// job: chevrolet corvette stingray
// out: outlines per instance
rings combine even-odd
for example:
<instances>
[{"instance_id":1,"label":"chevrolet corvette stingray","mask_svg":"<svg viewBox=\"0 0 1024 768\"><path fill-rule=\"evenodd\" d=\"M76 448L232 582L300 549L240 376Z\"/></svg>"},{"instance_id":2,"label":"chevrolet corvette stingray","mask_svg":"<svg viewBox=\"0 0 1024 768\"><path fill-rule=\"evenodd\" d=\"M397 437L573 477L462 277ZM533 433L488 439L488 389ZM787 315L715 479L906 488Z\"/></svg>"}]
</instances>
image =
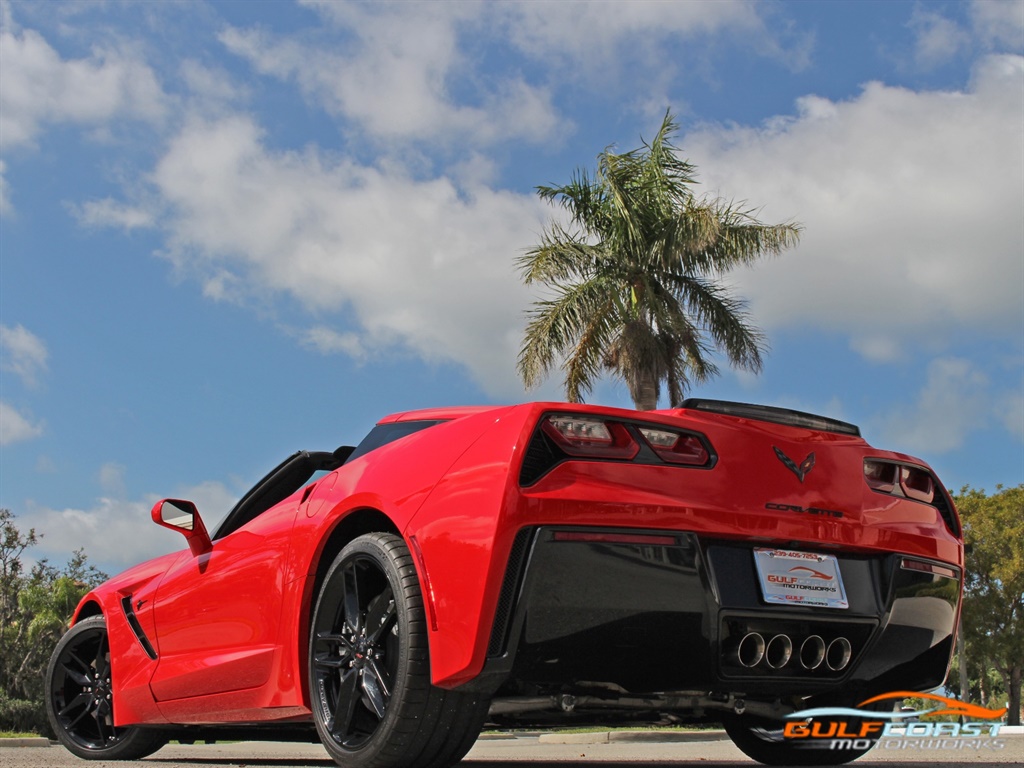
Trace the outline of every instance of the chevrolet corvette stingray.
<instances>
[{"instance_id":1,"label":"chevrolet corvette stingray","mask_svg":"<svg viewBox=\"0 0 1024 768\"><path fill-rule=\"evenodd\" d=\"M432 768L459 762L485 725L537 728L587 724L720 722L744 753L767 764L839 764L866 751L809 749L781 737L786 715L816 707L850 707L889 690L934 690L947 676L961 600L963 545L957 509L933 471L917 458L871 447L853 424L798 411L714 400L689 400L679 409L643 412L561 402L423 410L384 417L356 447L294 453L246 493L211 533L193 502L169 498L154 505L152 520L185 536L188 548L132 567L84 596L46 671L49 721L66 749L85 759L137 759L171 740L229 739L319 740L339 766Z\"/></svg>"}]
</instances>

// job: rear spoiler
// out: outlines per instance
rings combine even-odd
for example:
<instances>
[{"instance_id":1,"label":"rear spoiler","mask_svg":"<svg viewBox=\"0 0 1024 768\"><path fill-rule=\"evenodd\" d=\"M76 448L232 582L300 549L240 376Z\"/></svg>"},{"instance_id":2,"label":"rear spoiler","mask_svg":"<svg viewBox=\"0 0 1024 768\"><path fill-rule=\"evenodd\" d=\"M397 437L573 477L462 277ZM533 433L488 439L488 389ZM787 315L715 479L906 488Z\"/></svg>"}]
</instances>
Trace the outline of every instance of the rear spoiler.
<instances>
[{"instance_id":1,"label":"rear spoiler","mask_svg":"<svg viewBox=\"0 0 1024 768\"><path fill-rule=\"evenodd\" d=\"M698 410L731 416L853 436L862 437L858 426L835 419L784 408L728 401L694 398L689 398L682 403L682 409Z\"/></svg>"}]
</instances>

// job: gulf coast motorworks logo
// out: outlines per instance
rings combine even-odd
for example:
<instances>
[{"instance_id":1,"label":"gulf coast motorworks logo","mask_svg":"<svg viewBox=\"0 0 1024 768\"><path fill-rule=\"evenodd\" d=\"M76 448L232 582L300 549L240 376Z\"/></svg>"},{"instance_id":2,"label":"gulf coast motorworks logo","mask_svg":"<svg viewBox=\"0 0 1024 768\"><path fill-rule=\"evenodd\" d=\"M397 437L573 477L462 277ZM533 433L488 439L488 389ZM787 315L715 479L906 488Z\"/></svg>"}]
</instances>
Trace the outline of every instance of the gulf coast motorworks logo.
<instances>
[{"instance_id":1,"label":"gulf coast motorworks logo","mask_svg":"<svg viewBox=\"0 0 1024 768\"><path fill-rule=\"evenodd\" d=\"M932 749L1004 749L1005 740L997 738L1003 724L1001 720L1007 709L993 710L934 694L905 691L896 691L865 699L856 708L826 707L801 710L788 715L781 733L776 732L771 740L780 740L800 747L839 750L864 750L873 748L895 750ZM935 702L936 706L919 710L895 709L896 703L908 698ZM928 720L944 715L959 717L959 721ZM893 703L892 712L885 708L886 701Z\"/></svg>"}]
</instances>

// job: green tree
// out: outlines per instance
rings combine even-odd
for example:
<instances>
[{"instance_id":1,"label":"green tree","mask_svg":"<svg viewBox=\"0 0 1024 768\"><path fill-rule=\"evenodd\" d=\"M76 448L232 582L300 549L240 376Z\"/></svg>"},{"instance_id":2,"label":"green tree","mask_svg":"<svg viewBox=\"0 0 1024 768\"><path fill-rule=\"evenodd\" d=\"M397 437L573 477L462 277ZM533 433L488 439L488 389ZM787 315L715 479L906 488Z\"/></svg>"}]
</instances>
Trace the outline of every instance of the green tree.
<instances>
[{"instance_id":1,"label":"green tree","mask_svg":"<svg viewBox=\"0 0 1024 768\"><path fill-rule=\"evenodd\" d=\"M566 398L581 402L604 370L624 380L638 410L655 409L665 381L672 406L679 406L690 383L704 382L719 372L712 357L717 349L736 367L758 372L767 346L762 332L750 323L743 301L733 296L718 280L728 271L797 244L800 228L797 224L763 225L751 211L720 199L697 198L694 193L696 167L679 158L670 138L679 128L668 111L654 140L633 151L618 154L609 148L598 155L596 175L577 169L568 185L536 187L541 199L561 205L570 215L570 224L550 223L538 245L517 260L525 284L546 285L550 296L533 304L518 361L519 374L528 387L539 383L556 363L562 362Z\"/></svg>"},{"instance_id":2,"label":"green tree","mask_svg":"<svg viewBox=\"0 0 1024 768\"><path fill-rule=\"evenodd\" d=\"M54 568L45 559L35 563L26 571L23 557L26 550L38 543L40 537L32 528L24 535L15 524L14 515L8 510L0 508L0 730L47 732L49 728L43 706L44 685L43 677L52 649L64 631L81 597L108 576L88 563L83 550L76 551L62 569Z\"/></svg>"},{"instance_id":3,"label":"green tree","mask_svg":"<svg viewBox=\"0 0 1024 768\"><path fill-rule=\"evenodd\" d=\"M962 613L962 630L965 642L966 668L976 670L975 677L984 691L987 669L997 671L1008 700L1008 724L1019 725L1021 721L1021 692L1024 669L1024 483L1014 488L998 486L995 494L988 496L982 491L964 487L955 499L963 521L966 550L965 592Z\"/></svg>"}]
</instances>

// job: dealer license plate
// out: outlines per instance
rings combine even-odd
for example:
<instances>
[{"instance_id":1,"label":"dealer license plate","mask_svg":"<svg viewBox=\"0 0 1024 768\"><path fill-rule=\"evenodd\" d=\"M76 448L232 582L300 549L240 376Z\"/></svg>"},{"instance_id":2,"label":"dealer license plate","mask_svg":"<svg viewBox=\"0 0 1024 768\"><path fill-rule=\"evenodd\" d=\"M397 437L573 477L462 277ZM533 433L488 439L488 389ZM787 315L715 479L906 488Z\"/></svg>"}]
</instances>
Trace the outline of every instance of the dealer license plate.
<instances>
[{"instance_id":1,"label":"dealer license plate","mask_svg":"<svg viewBox=\"0 0 1024 768\"><path fill-rule=\"evenodd\" d=\"M836 556L780 549L760 548L754 550L755 559L762 595L765 601L772 604L803 605L843 609L849 607Z\"/></svg>"}]
</instances>

